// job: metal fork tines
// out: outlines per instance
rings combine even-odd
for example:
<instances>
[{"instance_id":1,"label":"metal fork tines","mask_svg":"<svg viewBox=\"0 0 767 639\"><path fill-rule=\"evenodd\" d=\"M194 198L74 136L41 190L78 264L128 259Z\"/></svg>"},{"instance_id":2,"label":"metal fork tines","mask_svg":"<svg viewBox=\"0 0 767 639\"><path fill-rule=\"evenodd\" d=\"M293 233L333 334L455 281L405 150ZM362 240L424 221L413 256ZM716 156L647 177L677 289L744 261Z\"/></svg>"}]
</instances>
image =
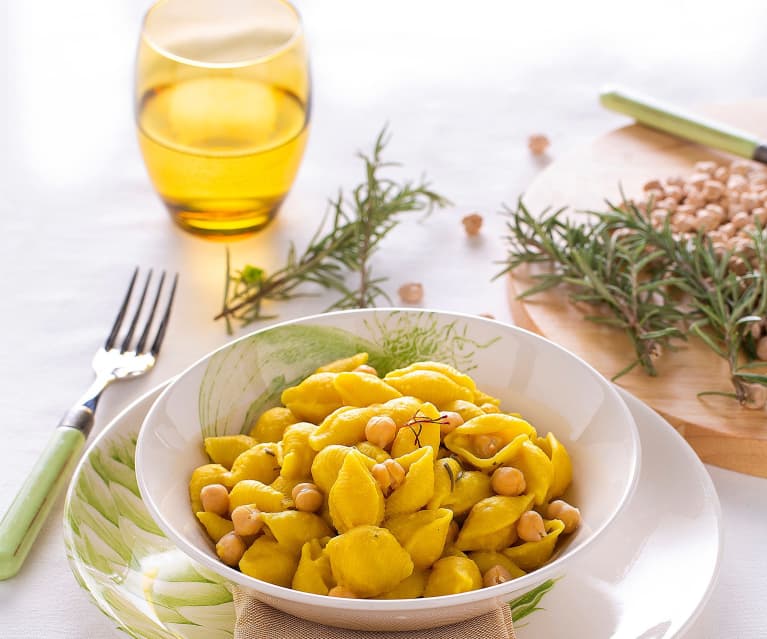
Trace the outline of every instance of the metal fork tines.
<instances>
[{"instance_id":1,"label":"metal fork tines","mask_svg":"<svg viewBox=\"0 0 767 639\"><path fill-rule=\"evenodd\" d=\"M165 302L161 305L167 276L163 270L151 295L153 272L150 268L145 278L137 299L132 302L139 274L138 266L134 271L126 293L109 334L102 348L97 351L92 362L96 378L94 382L78 403L91 411L95 410L100 395L107 386L114 381L142 375L153 367L165 337L178 281L178 274L174 275ZM158 308L162 309L154 334L152 332ZM148 298L152 300L151 305L145 310L145 304ZM129 312L131 305L135 307L130 316ZM137 341L133 340L140 329ZM124 328L124 335L119 335Z\"/></svg>"}]
</instances>

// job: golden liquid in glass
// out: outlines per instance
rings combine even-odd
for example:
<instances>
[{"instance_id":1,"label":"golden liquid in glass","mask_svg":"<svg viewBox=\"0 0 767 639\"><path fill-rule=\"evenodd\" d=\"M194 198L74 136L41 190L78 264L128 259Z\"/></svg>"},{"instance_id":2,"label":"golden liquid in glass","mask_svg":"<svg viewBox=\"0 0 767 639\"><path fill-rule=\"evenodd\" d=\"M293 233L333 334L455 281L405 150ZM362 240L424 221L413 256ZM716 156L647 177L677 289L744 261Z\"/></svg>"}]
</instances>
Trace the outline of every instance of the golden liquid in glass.
<instances>
[{"instance_id":1,"label":"golden liquid in glass","mask_svg":"<svg viewBox=\"0 0 767 639\"><path fill-rule=\"evenodd\" d=\"M307 106L285 90L253 79L220 76L196 78L156 88L144 95L139 105L138 122L140 147L151 179L178 224L190 231L209 236L219 235L228 237L250 233L266 225L274 216L295 178L306 143L309 117Z\"/></svg>"}]
</instances>

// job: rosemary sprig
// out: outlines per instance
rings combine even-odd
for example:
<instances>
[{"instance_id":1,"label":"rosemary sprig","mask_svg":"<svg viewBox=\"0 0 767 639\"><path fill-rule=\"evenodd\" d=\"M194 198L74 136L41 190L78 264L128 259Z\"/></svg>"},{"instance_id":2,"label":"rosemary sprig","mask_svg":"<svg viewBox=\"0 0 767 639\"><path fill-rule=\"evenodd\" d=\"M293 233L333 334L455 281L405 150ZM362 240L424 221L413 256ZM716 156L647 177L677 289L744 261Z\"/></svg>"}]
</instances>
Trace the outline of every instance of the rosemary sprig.
<instances>
[{"instance_id":1,"label":"rosemary sprig","mask_svg":"<svg viewBox=\"0 0 767 639\"><path fill-rule=\"evenodd\" d=\"M767 277L765 255L767 244L763 233L758 229L752 235L753 255L733 254L727 251L717 253L706 236L698 236L690 244L679 251L675 267L682 280L680 287L688 296L692 307L697 311L700 318L690 326L690 331L701 339L718 355L727 361L734 390L733 396L743 405L754 401L755 385L767 385L767 365L742 364L743 360L753 360L755 355L751 327L753 323L760 322L767 312ZM733 267L733 262L744 264L751 263L751 267L739 275ZM700 394L722 394L715 391L708 391ZM761 367L763 372L750 372Z\"/></svg>"},{"instance_id":2,"label":"rosemary sprig","mask_svg":"<svg viewBox=\"0 0 767 639\"><path fill-rule=\"evenodd\" d=\"M370 260L381 242L399 223L399 214L416 211L430 213L433 209L448 205L449 201L432 190L423 178L417 182L396 180L381 176L381 171L398 164L383 161L381 156L389 140L385 126L377 138L371 155L358 154L364 164L365 180L354 188L348 197L341 191L329 204L328 211L303 252L299 255L291 242L284 266L270 273L251 264L233 272L227 254L226 279L223 308L215 319L224 318L231 334L231 320L237 320L243 325L273 317L262 312L263 301L284 301L308 294L301 290L303 285L311 283L341 295L328 309L363 308L374 306L380 298L391 301L381 285L387 278L372 276ZM356 280L350 284L346 281L351 273Z\"/></svg>"},{"instance_id":3,"label":"rosemary sprig","mask_svg":"<svg viewBox=\"0 0 767 639\"><path fill-rule=\"evenodd\" d=\"M654 360L664 348L673 349L672 339L685 339L684 332L679 325L686 315L670 296L669 282L662 277L668 266L664 253L656 249L643 233L619 231L625 227L614 219L619 210L612 206L608 215L593 213L590 220L583 222L573 221L562 215L563 210L547 210L538 218L532 215L520 199L515 210L506 207L508 255L499 277L523 265L540 264L548 268L530 275L536 283L518 296L524 298L560 285L566 285L572 302L587 310L586 320L609 325L624 331L633 343L635 357L626 367L615 375L615 380L640 364L649 375L657 375ZM634 215L626 218L635 226L639 225L641 216Z\"/></svg>"},{"instance_id":4,"label":"rosemary sprig","mask_svg":"<svg viewBox=\"0 0 767 639\"><path fill-rule=\"evenodd\" d=\"M535 284L520 294L520 299L559 285L568 286L570 300L576 304L585 302L597 311L585 319L623 329L633 341L636 358L614 377L619 377L640 364L650 376L656 374L653 358L663 346L673 348L672 340L694 335L728 363L734 392L705 391L699 395L714 394L732 396L742 404L759 406L767 383L767 365L756 363L751 326L767 316L767 238L763 229L756 227L749 250L734 252L719 250L703 233L683 240L674 235L667 224L659 228L653 227L646 214L624 199L620 206L608 204L606 212L589 211L587 221L575 222L561 215L562 211L546 211L536 219L520 201L516 210L507 209L508 255L501 276L523 265L544 264L546 270L532 275Z\"/></svg>"}]
</instances>

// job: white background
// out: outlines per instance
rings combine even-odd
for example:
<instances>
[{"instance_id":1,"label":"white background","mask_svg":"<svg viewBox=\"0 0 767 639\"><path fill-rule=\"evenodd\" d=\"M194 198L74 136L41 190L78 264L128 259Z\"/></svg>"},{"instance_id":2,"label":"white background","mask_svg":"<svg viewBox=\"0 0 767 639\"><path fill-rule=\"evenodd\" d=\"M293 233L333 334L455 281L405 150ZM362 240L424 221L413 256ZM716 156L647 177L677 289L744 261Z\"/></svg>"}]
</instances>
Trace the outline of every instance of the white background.
<instances>
[{"instance_id":1,"label":"white background","mask_svg":"<svg viewBox=\"0 0 767 639\"><path fill-rule=\"evenodd\" d=\"M721 2L518 2L356 1L300 2L309 38L315 85L314 118L307 153L294 188L276 223L258 237L232 245L233 263L277 266L290 238L303 245L339 185L353 185L362 177L354 152L369 145L386 121L394 134L388 157L405 163L409 177L426 171L436 187L455 203L421 224L413 220L387 243L374 264L378 274L390 276L389 291L408 279L424 282L425 306L509 318L503 281L489 282L503 256L501 202L513 202L546 163L530 157L525 144L528 134L541 131L551 137L553 159L626 121L599 108L596 98L600 85L615 82L688 106L767 95L767 5L761 0ZM108 328L134 265L178 270L182 276L176 309L158 367L149 377L111 388L98 411L97 430L129 401L227 340L223 325L211 321L220 304L224 275L224 247L182 234L172 224L146 178L135 139L131 84L134 53L145 3L132 0L41 0L3 4L4 83L0 84L0 118L3 128L0 174L0 415L0 511L4 512L61 414L90 381L89 360ZM720 584L689 637L764 637L766 588L763 547L767 536L767 481L709 467L724 508L725 549ZM77 587L64 558L60 504L52 514L20 576L0 584L0 637L122 637ZM484 213L486 224L478 241L466 241L459 219L474 210ZM328 300L315 299L279 307L282 319L322 310Z\"/></svg>"}]
</instances>

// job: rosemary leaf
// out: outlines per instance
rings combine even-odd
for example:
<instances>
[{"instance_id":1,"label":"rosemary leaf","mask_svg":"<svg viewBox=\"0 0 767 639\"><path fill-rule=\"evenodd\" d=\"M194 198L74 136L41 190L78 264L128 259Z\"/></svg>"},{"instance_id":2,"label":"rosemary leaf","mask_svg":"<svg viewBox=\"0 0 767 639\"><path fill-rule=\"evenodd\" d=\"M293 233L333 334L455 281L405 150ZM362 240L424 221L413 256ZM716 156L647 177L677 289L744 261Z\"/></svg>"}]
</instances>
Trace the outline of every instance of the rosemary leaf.
<instances>
[{"instance_id":1,"label":"rosemary leaf","mask_svg":"<svg viewBox=\"0 0 767 639\"><path fill-rule=\"evenodd\" d=\"M214 319L224 318L230 333L232 319L243 325L275 316L263 314L263 302L281 302L308 295L303 285L312 284L339 294L329 309L363 308L375 306L380 299L391 301L381 285L387 278L372 276L370 260L383 239L398 226L401 214L422 211L427 213L450 204L448 200L431 189L424 179L416 181L400 181L381 175L381 170L398 165L383 161L382 154L388 142L386 127L377 136L372 155L358 154L364 165L364 180L347 195L341 191L329 203L328 210L303 252L299 253L291 242L284 266L269 273L249 264L237 270L232 270L227 253L225 296L222 310Z\"/></svg>"}]
</instances>

